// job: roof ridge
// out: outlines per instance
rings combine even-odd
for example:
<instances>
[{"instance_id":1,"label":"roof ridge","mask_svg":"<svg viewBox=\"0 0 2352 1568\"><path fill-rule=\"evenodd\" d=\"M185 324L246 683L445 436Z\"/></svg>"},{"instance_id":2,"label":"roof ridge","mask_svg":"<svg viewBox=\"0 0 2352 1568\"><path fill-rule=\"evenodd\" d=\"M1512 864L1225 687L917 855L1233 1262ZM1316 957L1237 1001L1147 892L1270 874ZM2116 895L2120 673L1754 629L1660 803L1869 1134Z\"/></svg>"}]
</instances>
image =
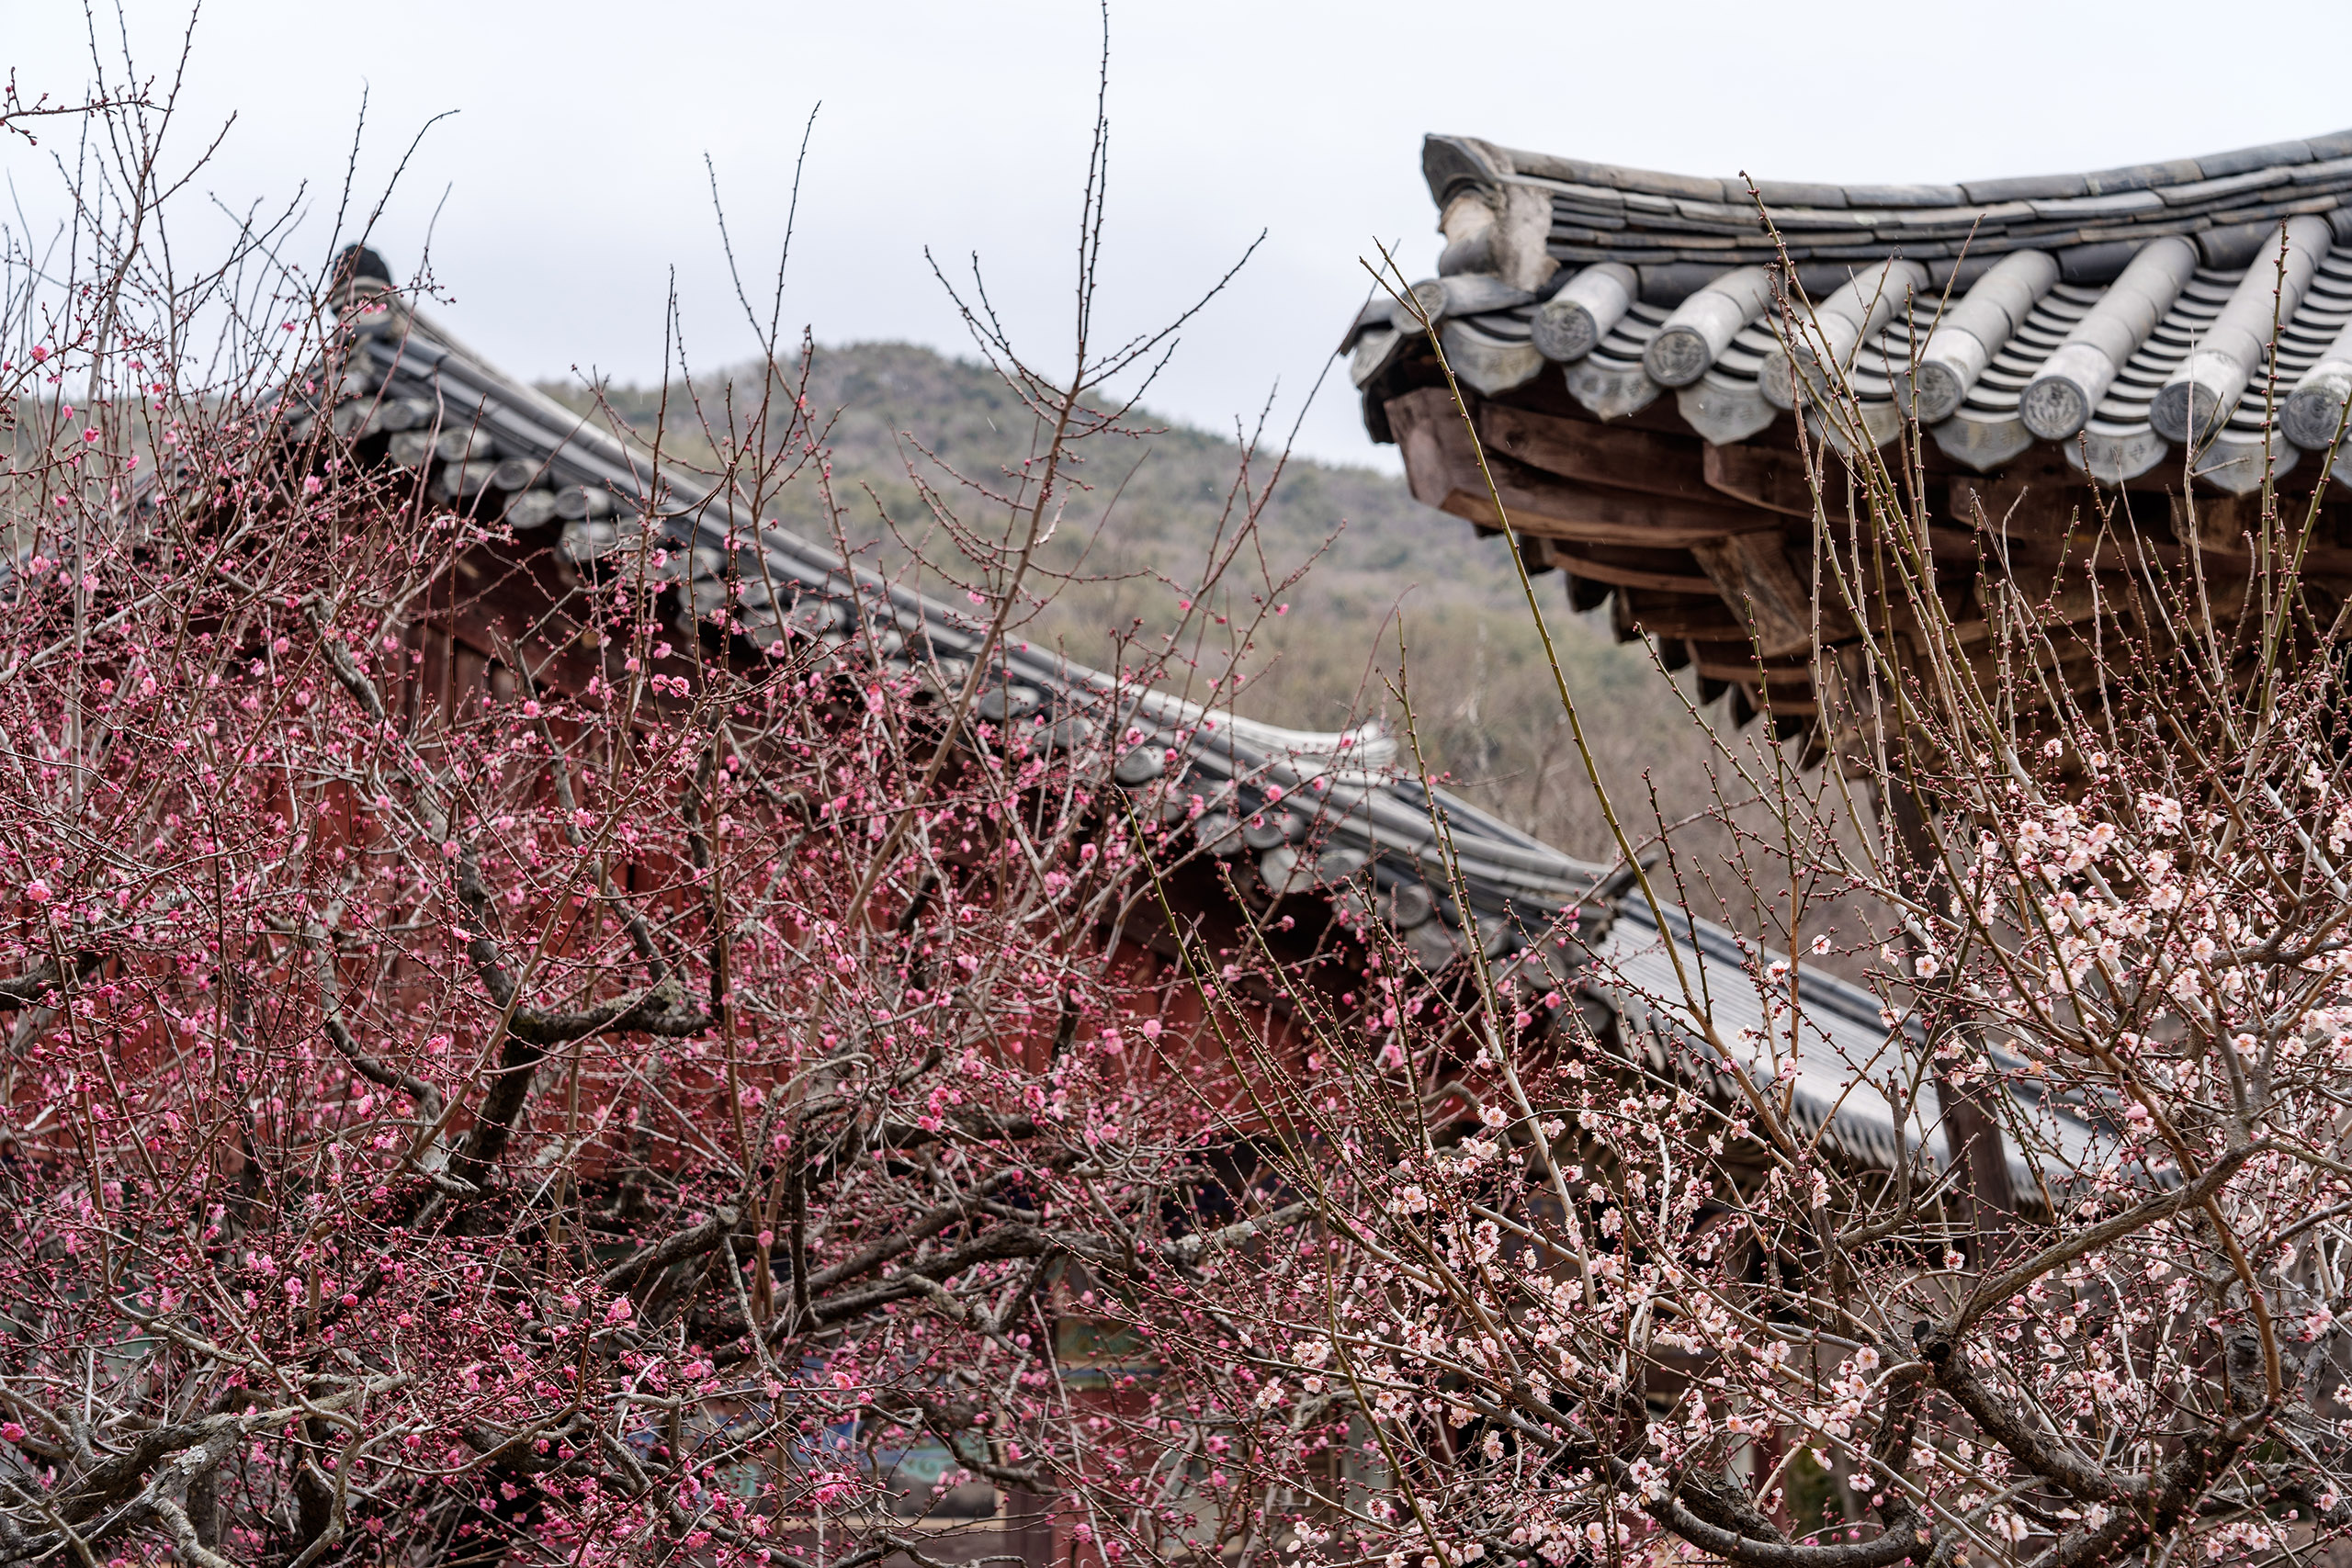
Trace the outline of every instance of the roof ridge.
<instances>
[{"instance_id":1,"label":"roof ridge","mask_svg":"<svg viewBox=\"0 0 2352 1568\"><path fill-rule=\"evenodd\" d=\"M1393 922L1419 962L1437 971L1475 945L1507 970L1558 965L1544 930L1590 901L1607 869L1560 852L1398 769L1396 741L1377 720L1339 731L1294 730L1193 700L1127 673L1098 670L1016 639L994 647L976 714L1007 748L1092 752L1138 805L1278 895L1315 890L1356 912ZM729 558L761 558L738 610L744 636L762 646L790 637L860 644L893 667L961 682L984 641L974 618L745 506L741 498L685 465L502 372L431 313L379 292L355 319L350 377L327 419L354 441L385 429L411 466L433 467L436 492L471 501L479 485L519 529L561 527L530 545L583 565L626 545L634 515L648 515L673 550L665 572L695 611L729 603ZM1609 911L1595 907L1560 929L1596 940Z\"/></svg>"},{"instance_id":2,"label":"roof ridge","mask_svg":"<svg viewBox=\"0 0 2352 1568\"><path fill-rule=\"evenodd\" d=\"M2201 155L2082 173L2055 173L1921 184L1781 180L1690 175L1511 148L1467 136L1431 133L1425 141L1424 169L1432 195L1442 205L1464 181L1494 182L1519 176L1661 197L1749 204L1751 186L1765 205L1821 210L1986 206L2007 201L2096 197L2165 188L2176 189L2352 157L2352 129L2313 137L2272 142Z\"/></svg>"}]
</instances>

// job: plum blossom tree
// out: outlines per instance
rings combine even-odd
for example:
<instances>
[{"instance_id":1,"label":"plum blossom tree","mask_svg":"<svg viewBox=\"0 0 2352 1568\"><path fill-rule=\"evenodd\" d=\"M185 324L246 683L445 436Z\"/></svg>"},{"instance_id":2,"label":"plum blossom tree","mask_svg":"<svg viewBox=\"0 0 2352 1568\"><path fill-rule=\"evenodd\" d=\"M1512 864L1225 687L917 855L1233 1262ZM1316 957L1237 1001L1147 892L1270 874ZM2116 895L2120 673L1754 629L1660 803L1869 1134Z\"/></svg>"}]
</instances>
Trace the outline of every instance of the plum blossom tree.
<instances>
[{"instance_id":1,"label":"plum blossom tree","mask_svg":"<svg viewBox=\"0 0 2352 1568\"><path fill-rule=\"evenodd\" d=\"M1585 1006L1540 1032L1498 975L1366 1021L1316 1015L1313 1045L1331 1070L1267 1107L1270 1164L1321 1215L1320 1240L1267 1268L1161 1283L1144 1317L1197 1313L1196 1362L1238 1330L1262 1363L1266 1404L1306 1427L1340 1426L1351 1466L1301 1528L1301 1562L1417 1563L1718 1561L1764 1568L2311 1560L2352 1526L2352 1365L2344 1331L2352 1176L2342 1084L2352 1055L2351 803L2340 606L2308 573L2317 508L2267 488L2247 534L2175 549L2114 491L2088 491L2075 538L1968 563L1994 632L1988 648L1955 626L1950 536L1929 526L1916 426L1883 457L1843 393L1825 403L1815 465L1821 599L1860 632L1815 665L1838 767L1801 775L1778 753L1722 742L1723 817L1767 801L1772 825L1723 867L1664 859L1629 875L1629 907L1668 929L1711 898L1779 912L1778 942L1676 947L1620 934L1595 957ZM1825 928L1822 909L1864 910L1863 927Z\"/></svg>"},{"instance_id":2,"label":"plum blossom tree","mask_svg":"<svg viewBox=\"0 0 2352 1568\"><path fill-rule=\"evenodd\" d=\"M2308 1559L2348 1524L2345 1271L2352 1184L2340 1084L2352 1044L2345 925L2352 813L2336 606L2304 574L2312 520L2269 490L2246 538L2168 552L2106 493L2038 571L1984 562L1990 649L1953 624L1912 431L1883 458L1845 400L1820 409L1820 592L1858 635L1815 671L1838 769L1724 739L1725 866L1651 858L1614 801L1627 920L1572 974L1464 954L1435 977L1376 920L1302 958L1275 919L1194 919L1172 818L1109 788L1099 753L1012 743L974 674L917 658L899 674L858 638L750 641L681 594L668 512L618 519L611 551L566 565L486 513L419 501L313 411L332 398L347 342L260 229L193 290L147 249L175 180L131 116L118 200L84 205L88 277L15 268L6 298L7 597L0 609L0 1561L710 1562L833 1568L1038 1551L1042 1519L1080 1561L1359 1565L1718 1561L1762 1568ZM950 579L991 647L1016 637L1054 583L1040 558L1077 443L1120 429L1094 397L1156 339L1047 375L1015 356L981 310L971 319L1046 434L982 529L933 496ZM749 438L712 441L729 517L785 484L828 486L821 433L770 332ZM1695 928L1709 900L1772 913L1773 944ZM1167 671L1174 644L1136 649L1135 680Z\"/></svg>"},{"instance_id":3,"label":"plum blossom tree","mask_svg":"<svg viewBox=\"0 0 2352 1568\"><path fill-rule=\"evenodd\" d=\"M1028 746L941 662L884 663L863 638L749 642L681 594L674 514L617 518L620 547L583 564L357 458L331 402L354 341L317 283L279 269L265 231L195 287L153 251L173 182L152 154L77 221L90 276L12 267L6 301L5 530L15 552L0 607L0 1561L311 1564L333 1561L855 1564L967 1560L1060 1518L1113 1559L1139 1544L1180 1558L1274 1529L1279 1500L1227 1488L1221 1523L1182 1522L1137 1476L1221 1436L1212 1413L1248 1407L1252 1374L1067 1376L1054 1356L1065 1310L1161 1269L1190 1277L1281 1223L1216 1196L1248 1173L1217 1158L1234 1081L1210 1058L1170 1069L1207 994L1139 936L1192 842L1182 818L1110 788L1105 750ZM1044 433L1035 462L987 491L999 528L931 497L963 552L946 563L989 639L1015 637L1053 587L1035 558L1084 442L1120 434L1097 389L1159 339L1090 359L1081 311L1076 373L1054 378L989 342ZM755 437L722 451L726 495L827 483L819 419L773 344ZM1187 604L1248 547L1244 514ZM1265 1011L1218 1000L1226 1028L1263 1032Z\"/></svg>"}]
</instances>

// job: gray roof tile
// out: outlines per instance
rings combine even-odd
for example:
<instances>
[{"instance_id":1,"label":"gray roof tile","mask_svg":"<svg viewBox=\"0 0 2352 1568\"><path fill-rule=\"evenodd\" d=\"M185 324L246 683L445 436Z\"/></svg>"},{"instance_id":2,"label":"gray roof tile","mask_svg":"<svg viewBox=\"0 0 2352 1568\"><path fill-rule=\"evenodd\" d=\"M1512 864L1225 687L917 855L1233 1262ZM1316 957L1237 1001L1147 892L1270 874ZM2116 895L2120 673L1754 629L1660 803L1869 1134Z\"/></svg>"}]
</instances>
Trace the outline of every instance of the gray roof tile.
<instances>
[{"instance_id":1,"label":"gray roof tile","mask_svg":"<svg viewBox=\"0 0 2352 1568\"><path fill-rule=\"evenodd\" d=\"M2201 157L2197 162L2206 178L2220 178L2258 169L2307 163L2313 157L2312 143L2301 139L2262 145Z\"/></svg>"},{"instance_id":2,"label":"gray roof tile","mask_svg":"<svg viewBox=\"0 0 2352 1568\"><path fill-rule=\"evenodd\" d=\"M2110 194L2063 198L2035 199L2030 204L2037 216L2046 218L2102 217L2164 209L2166 204L2154 191L2142 188Z\"/></svg>"},{"instance_id":3,"label":"gray roof tile","mask_svg":"<svg viewBox=\"0 0 2352 1568\"><path fill-rule=\"evenodd\" d=\"M1777 236L1760 231L1748 209L1746 180L1694 180L1469 143L1498 181L1577 179L1576 192L1556 182L1550 254L1570 267L1615 259L1636 265L1644 310L1674 307L1735 266L1790 261L1808 296L1821 299L1867 263L1893 255L1929 265L1930 288L1961 298L2003 256L2026 249L2051 254L2061 279L1989 355L1955 417L2015 423L2019 395L2075 324L2151 242L2168 235L2189 239L2202 267L2101 386L2086 434L2094 468L2121 478L2162 458L2165 444L2146 423L2150 404L2249 267L2262 267L2286 218L2324 215L2334 243L2280 340L2276 383L2256 368L2230 414L2230 449L2206 468L2219 484L2261 440L2261 407L2275 407L2352 319L2352 130L2334 135L2098 172L1912 186L1757 182ZM1890 395L1889 367L1907 361L1916 334L1900 321L1858 354L1853 379L1866 399ZM1655 319L1630 315L1592 355L1590 388L1620 370L1632 375ZM1709 384L1754 385L1760 358L1773 345L1769 325L1752 324L1715 360ZM2004 460L2015 448L2007 438L1946 445L1963 462ZM1585 194L1608 190L1622 203L1621 230L1576 210Z\"/></svg>"},{"instance_id":4,"label":"gray roof tile","mask_svg":"<svg viewBox=\"0 0 2352 1568\"><path fill-rule=\"evenodd\" d=\"M2181 159L2158 163L2135 164L2082 175L2086 191L2095 195L2143 190L2158 186L2194 181L2212 173L2195 160Z\"/></svg>"},{"instance_id":5,"label":"gray roof tile","mask_svg":"<svg viewBox=\"0 0 2352 1568\"><path fill-rule=\"evenodd\" d=\"M1953 185L1898 185L1866 184L1845 186L1846 200L1856 206L1908 209L1953 207L1964 203L1968 198L1961 187Z\"/></svg>"},{"instance_id":6,"label":"gray roof tile","mask_svg":"<svg viewBox=\"0 0 2352 1568\"><path fill-rule=\"evenodd\" d=\"M2088 194L2089 186L2082 175L2056 175L2013 177L1964 183L1962 187L1968 200L1982 203L2061 198Z\"/></svg>"},{"instance_id":7,"label":"gray roof tile","mask_svg":"<svg viewBox=\"0 0 2352 1568\"><path fill-rule=\"evenodd\" d=\"M1835 209L1849 206L1849 193L1841 186L1819 183L1766 180L1756 183L1757 195L1768 207L1782 206ZM1746 183L1725 180L1724 200L1744 202L1748 199Z\"/></svg>"},{"instance_id":8,"label":"gray roof tile","mask_svg":"<svg viewBox=\"0 0 2352 1568\"><path fill-rule=\"evenodd\" d=\"M1641 170L1622 169L1615 171L1614 184L1628 194L1640 193L1650 196L1706 201L1725 200L1725 183L1719 180Z\"/></svg>"},{"instance_id":9,"label":"gray roof tile","mask_svg":"<svg viewBox=\"0 0 2352 1568\"><path fill-rule=\"evenodd\" d=\"M1726 201L1705 201L1685 198L1675 203L1676 213L1687 220L1705 222L1736 224L1743 228L1755 228L1760 223L1760 216L1755 208Z\"/></svg>"},{"instance_id":10,"label":"gray roof tile","mask_svg":"<svg viewBox=\"0 0 2352 1568\"><path fill-rule=\"evenodd\" d=\"M1560 183L1550 186L1555 193L1555 198L1563 197L1576 203L1588 205L1609 211L1621 211L1624 206L1623 194L1612 188L1584 184Z\"/></svg>"},{"instance_id":11,"label":"gray roof tile","mask_svg":"<svg viewBox=\"0 0 2352 1568\"><path fill-rule=\"evenodd\" d=\"M848 560L831 544L742 512L740 498L575 414L480 359L424 312L401 305L353 337L349 354L370 392L341 407L415 406L449 429L486 437L498 455L527 464L526 489L506 504L538 499L542 521L574 491L605 503L607 521L519 547L549 549L585 562L618 546L624 530L648 529L674 550L668 578L697 604L727 603L729 567L775 584L775 594L744 593L738 603L745 637L762 648L780 639L818 638L846 660L875 660L918 672L926 656L960 678L981 646L974 617ZM1589 911L1578 932L1599 939L1589 914L1604 869L1566 855L1454 796L1423 788L1377 725L1335 735L1281 729L1081 665L1023 642L1001 649L982 710L1002 719L1007 734L973 743L1080 749L1108 734L1140 731L1142 747L1163 750L1165 765L1134 771L1139 804L1159 804L1166 788L1193 792L1246 821L1277 789L1312 819L1304 831L1317 849L1346 851L1374 885L1447 885L1446 859L1433 818L1444 824L1472 908L1466 913L1438 897L1447 929L1493 916L1536 931L1574 906ZM1490 311L1479 323L1496 333L1526 332L1519 316ZM304 419L326 413L307 393L288 394Z\"/></svg>"},{"instance_id":12,"label":"gray roof tile","mask_svg":"<svg viewBox=\"0 0 2352 1568\"><path fill-rule=\"evenodd\" d=\"M2352 132L2188 159L2159 161L2098 172L1912 186L1779 180L1755 182L1775 228L1787 236L1843 233L1868 237L1890 254L1910 241L1950 241L1956 226L1971 237L1971 249L1989 252L2104 241L2108 234L2067 231L2086 219L2147 222L2151 232L2193 232L2205 227L2272 220L2289 211L2278 200L2290 190L2302 199L2352 196ZM1568 230L1604 230L1625 223L1625 244L1645 252L1684 250L1699 260L1756 225L1750 184L1745 177L1695 177L1507 149L1471 138L1435 136L1424 147L1424 169L1433 194L1444 200L1465 185L1533 184L1550 193Z\"/></svg>"},{"instance_id":13,"label":"gray roof tile","mask_svg":"<svg viewBox=\"0 0 2352 1568\"><path fill-rule=\"evenodd\" d=\"M2156 193L2167 206L2182 206L2203 202L2291 182L2295 171L2285 167L2267 167L2236 175L2160 187Z\"/></svg>"}]
</instances>

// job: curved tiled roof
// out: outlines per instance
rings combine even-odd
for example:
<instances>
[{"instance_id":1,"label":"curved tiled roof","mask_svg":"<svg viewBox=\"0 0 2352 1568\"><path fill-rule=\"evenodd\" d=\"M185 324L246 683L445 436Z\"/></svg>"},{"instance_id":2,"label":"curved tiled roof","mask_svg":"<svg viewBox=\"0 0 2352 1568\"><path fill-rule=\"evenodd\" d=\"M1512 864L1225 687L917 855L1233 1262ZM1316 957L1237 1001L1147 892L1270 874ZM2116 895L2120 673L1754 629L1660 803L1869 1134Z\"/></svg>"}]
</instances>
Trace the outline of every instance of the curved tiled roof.
<instances>
[{"instance_id":1,"label":"curved tiled roof","mask_svg":"<svg viewBox=\"0 0 2352 1568\"><path fill-rule=\"evenodd\" d=\"M2321 137L2098 172L1975 180L1948 185L1868 185L1684 176L1501 148L1470 138L1439 135L1425 140L1422 167L1432 196L1442 206L1465 188L1522 183L1551 197L1550 251L1566 264L1624 259L1636 254L1651 267L1680 263L1701 269L1774 259L1779 250L1759 228L1759 204L1793 261L1849 262L1900 251L1917 260L1991 254L2026 248L2075 253L2071 265L2086 281L2120 271L2120 251L2089 252L2086 246L2129 246L2159 233L2207 236L2209 261L2235 262L2284 216L2328 210L2352 191L2352 130Z\"/></svg>"},{"instance_id":2,"label":"curved tiled roof","mask_svg":"<svg viewBox=\"0 0 2352 1568\"><path fill-rule=\"evenodd\" d=\"M1496 960L1524 953L1565 911L1587 905L1581 934L1596 939L1607 900L1595 897L1607 869L1574 859L1396 767L1396 744L1378 724L1335 734L1290 730L1209 708L1022 644L1003 649L976 713L1001 728L1001 745L1094 751L1139 804L1173 821L1204 802L1189 830L1206 852L1250 864L1271 893L1311 892L1336 899L1355 917L1388 919L1424 965L1441 968L1474 940ZM495 369L425 311L370 288L365 308L343 312L354 333L337 404L322 413L353 440L389 434L381 461L419 468L432 494L500 508L518 533L582 566L624 546L635 517L650 514L673 554L669 571L699 615L730 601L752 644L803 637L840 647L860 640L894 666L961 681L980 649L985 626L955 607L916 592L782 526L736 514L730 497ZM1457 862L1470 908L1455 908L1440 826Z\"/></svg>"},{"instance_id":3,"label":"curved tiled roof","mask_svg":"<svg viewBox=\"0 0 2352 1568\"><path fill-rule=\"evenodd\" d=\"M1475 942L1528 993L1575 988L1613 1010L1636 1049L1645 1033L1690 1022L1655 999L1678 994L1655 919L1604 880L1608 870L1566 855L1398 767L1395 742L1375 725L1340 733L1302 732L1250 721L1020 645L1008 649L978 708L1004 728L1007 744L1094 750L1139 807L1177 822L1205 802L1188 830L1209 853L1245 863L1269 892L1326 897L1343 920L1388 922L1423 967L1442 970ZM968 673L983 628L955 607L910 591L784 527L735 514L729 497L498 371L425 312L372 288L344 320L353 330L347 372L320 416L354 441L386 436L381 460L420 469L434 493L500 510L520 536L583 566L625 545L626 518L650 516L671 547L676 586L699 613L731 601L752 643L808 637L845 649L854 641L902 670L924 665L950 680ZM1928 1122L1897 1131L1885 1101L1836 1093L1835 1077L1886 1047L1888 1032L1868 995L1820 976L1808 978L1800 1037L1811 1074L1799 1099L1852 1156L1885 1165L1905 1140L1917 1148ZM1774 957L1745 952L1730 933L1669 909L1667 925L1731 1030L1770 1009L1747 970ZM2056 1145L2076 1153L2089 1132L2069 1116ZM1458 870L1468 908L1456 908L1448 860Z\"/></svg>"},{"instance_id":4,"label":"curved tiled roof","mask_svg":"<svg viewBox=\"0 0 2352 1568\"><path fill-rule=\"evenodd\" d=\"M1793 403L1825 401L1826 388L1781 351L1782 339L1825 334L1863 402L1867 437L1891 439L1917 368L1923 421L1952 460L1987 472L2042 441L2110 482L2138 477L2193 444L2199 476L2239 493L2261 483L2266 426L2278 471L2333 441L2352 381L2352 131L2207 157L2079 175L1899 187L1690 178L1518 152L1456 136L1428 139L1423 166L1450 240L1438 279L1419 288L1465 382L1491 396L1557 372L1578 404L1603 419L1633 413L1671 391L1682 422L1716 445L1757 434ZM1414 321L1376 305L1349 333L1358 385L1366 385L1406 347ZM2274 313L2279 318L2275 375L2266 365Z\"/></svg>"},{"instance_id":5,"label":"curved tiled roof","mask_svg":"<svg viewBox=\"0 0 2352 1568\"><path fill-rule=\"evenodd\" d=\"M1824 972L1807 967L1798 979L1803 1009L1792 1025L1783 980L1766 990L1754 970L1776 958L1722 928L1668 908L1664 931L1640 900L1628 900L1600 949L1592 988L1619 1014L1629 1043L1648 1050L1654 1069L1666 1071L1669 1055L1717 1061L1690 1010L1671 1000L1681 993L1677 959L1705 996L1714 1028L1753 1082L1774 1079L1777 1052L1785 1055L1793 1032L1798 1067L1788 1085L1789 1108L1806 1133L1820 1131L1848 1156L1882 1169L1921 1157L1939 1168L1950 1163L1950 1147L1938 1130L1943 1112L1932 1081L1909 1081L1925 1040L1916 1022L1891 1026L1876 996ZM2040 1095L2012 1082L2004 1141L2013 1191L2030 1199L2112 1156L2116 1143L2081 1106ZM1899 1118L1884 1087L1901 1081L1911 1090L1905 1114ZM1996 1051L1996 1065L2014 1071L2022 1061Z\"/></svg>"}]
</instances>

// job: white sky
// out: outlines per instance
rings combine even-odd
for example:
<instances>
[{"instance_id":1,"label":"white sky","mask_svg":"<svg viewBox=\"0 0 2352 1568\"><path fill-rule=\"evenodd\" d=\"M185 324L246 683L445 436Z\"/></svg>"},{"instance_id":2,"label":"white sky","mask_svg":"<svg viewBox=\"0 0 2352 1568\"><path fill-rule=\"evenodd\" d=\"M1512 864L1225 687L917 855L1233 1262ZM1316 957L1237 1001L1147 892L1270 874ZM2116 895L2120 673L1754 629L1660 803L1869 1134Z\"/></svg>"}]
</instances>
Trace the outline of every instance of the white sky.
<instances>
[{"instance_id":1,"label":"white sky","mask_svg":"<svg viewBox=\"0 0 2352 1568\"><path fill-rule=\"evenodd\" d=\"M690 353L704 367L744 355L752 343L725 277L702 159L715 160L747 273L772 274L801 124L820 98L785 312L825 342L899 337L961 350L962 331L922 257L925 245L958 270L977 250L999 305L1045 363L1065 359L1076 208L1094 92L1097 13L1081 0L894 0L894 4L415 0L390 6L215 0L198 24L180 153L189 157L232 110L237 122L181 213L180 243L219 242L209 207L311 194L305 260L321 260L363 87L370 96L360 185L377 192L417 130L437 113L374 236L403 276L428 243L451 327L514 372L535 378L592 368L642 381L661 373L664 298L674 270ZM1285 424L1363 294L1373 242L1399 240L1408 273L1431 271L1437 247L1417 154L1427 130L1683 173L1842 180L1930 180L2091 168L2324 132L2352 123L2352 94L2317 92L2352 52L2352 7L2338 0L2274 0L2237 10L2177 1L1985 0L1944 6L1829 0L1805 5L1391 0L1114 0L1112 221L1102 331L1141 330L1190 302L1263 228L1268 241L1231 290L1192 327L1150 402L1184 421L1227 429L1278 388ZM0 36L25 93L74 94L91 76L80 18L64 0L0 0ZM1395 466L1363 435L1351 389L1336 370L1308 416L1301 446L1320 457ZM50 225L59 211L55 135L39 152L0 147L16 224ZM123 0L143 69L169 69L186 5Z\"/></svg>"}]
</instances>

